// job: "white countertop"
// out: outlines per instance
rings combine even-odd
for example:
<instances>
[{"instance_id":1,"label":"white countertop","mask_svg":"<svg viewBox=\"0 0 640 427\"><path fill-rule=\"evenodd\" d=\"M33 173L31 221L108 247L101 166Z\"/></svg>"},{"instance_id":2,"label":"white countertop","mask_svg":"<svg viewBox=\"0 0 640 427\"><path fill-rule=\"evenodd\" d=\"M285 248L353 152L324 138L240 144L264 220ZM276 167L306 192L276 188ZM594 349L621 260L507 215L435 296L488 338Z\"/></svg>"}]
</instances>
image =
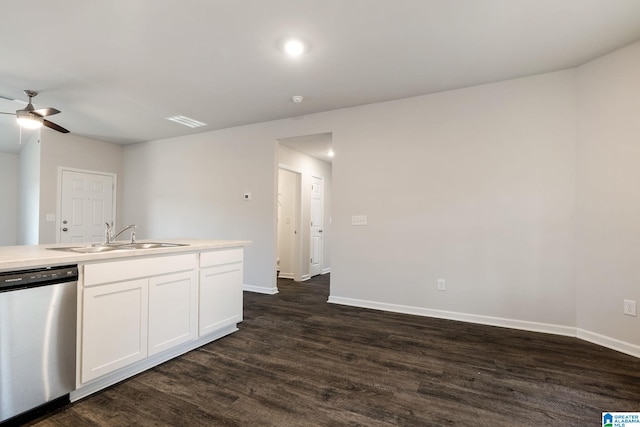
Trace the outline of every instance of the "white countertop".
<instances>
[{"instance_id":1,"label":"white countertop","mask_svg":"<svg viewBox=\"0 0 640 427\"><path fill-rule=\"evenodd\" d=\"M12 246L0 246L0 271L15 270L60 265L90 262L100 260L146 256L164 254L202 251L245 246L250 245L251 241L231 240L178 239L150 239L146 240L139 240L140 243L153 242L184 244L189 246L180 246L160 248L116 251L110 251L99 253L79 253L48 249L46 248L89 246L89 243L71 244L73 243L59 244Z\"/></svg>"}]
</instances>

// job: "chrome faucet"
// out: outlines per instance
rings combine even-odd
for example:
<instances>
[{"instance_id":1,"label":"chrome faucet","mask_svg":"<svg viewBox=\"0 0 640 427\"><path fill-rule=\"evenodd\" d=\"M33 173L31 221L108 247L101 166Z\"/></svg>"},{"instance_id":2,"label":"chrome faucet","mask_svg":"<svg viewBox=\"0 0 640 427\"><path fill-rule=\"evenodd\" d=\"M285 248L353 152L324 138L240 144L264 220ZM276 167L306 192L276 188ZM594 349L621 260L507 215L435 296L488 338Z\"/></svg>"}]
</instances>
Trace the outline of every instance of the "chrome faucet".
<instances>
[{"instance_id":1,"label":"chrome faucet","mask_svg":"<svg viewBox=\"0 0 640 427\"><path fill-rule=\"evenodd\" d=\"M124 232L130 229L136 229L136 224L129 225L123 229L118 232L114 234L113 225L106 222L105 239L104 245L107 245L115 241L118 236ZM131 231L131 243L135 243L135 231Z\"/></svg>"}]
</instances>

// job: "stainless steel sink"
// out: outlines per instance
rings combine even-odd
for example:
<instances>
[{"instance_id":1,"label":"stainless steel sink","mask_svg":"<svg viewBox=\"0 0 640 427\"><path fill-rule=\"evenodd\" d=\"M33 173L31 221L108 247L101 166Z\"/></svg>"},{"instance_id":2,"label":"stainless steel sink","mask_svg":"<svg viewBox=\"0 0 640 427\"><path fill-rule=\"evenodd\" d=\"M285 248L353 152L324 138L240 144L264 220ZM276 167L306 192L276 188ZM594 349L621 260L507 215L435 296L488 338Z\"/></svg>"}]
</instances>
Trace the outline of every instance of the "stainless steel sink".
<instances>
[{"instance_id":1,"label":"stainless steel sink","mask_svg":"<svg viewBox=\"0 0 640 427\"><path fill-rule=\"evenodd\" d=\"M117 251L130 251L160 248L167 248L185 246L190 246L187 244L165 243L157 242L141 242L139 243L113 243L106 245L97 245L74 247L60 247L48 248L46 249L82 253L99 253Z\"/></svg>"},{"instance_id":2,"label":"stainless steel sink","mask_svg":"<svg viewBox=\"0 0 640 427\"><path fill-rule=\"evenodd\" d=\"M185 246L190 246L187 244L165 243L151 242L142 242L140 243L133 243L125 244L117 247L121 248L130 249L146 249L161 248L165 248Z\"/></svg>"},{"instance_id":3,"label":"stainless steel sink","mask_svg":"<svg viewBox=\"0 0 640 427\"><path fill-rule=\"evenodd\" d=\"M114 246L87 246L85 247L64 247L46 248L52 250L73 252L82 253L97 253L108 252L118 250L121 248Z\"/></svg>"}]
</instances>

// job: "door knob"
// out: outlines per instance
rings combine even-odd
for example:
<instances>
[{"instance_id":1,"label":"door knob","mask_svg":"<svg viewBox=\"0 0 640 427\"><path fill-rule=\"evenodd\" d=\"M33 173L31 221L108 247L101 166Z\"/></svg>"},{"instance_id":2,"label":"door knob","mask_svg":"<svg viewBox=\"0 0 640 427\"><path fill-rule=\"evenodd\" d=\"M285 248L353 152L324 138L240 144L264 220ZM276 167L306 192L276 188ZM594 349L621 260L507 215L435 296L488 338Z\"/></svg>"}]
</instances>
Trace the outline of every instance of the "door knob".
<instances>
[{"instance_id":1,"label":"door knob","mask_svg":"<svg viewBox=\"0 0 640 427\"><path fill-rule=\"evenodd\" d=\"M324 230L319 230L319 233L322 233L323 231Z\"/></svg>"},{"instance_id":2,"label":"door knob","mask_svg":"<svg viewBox=\"0 0 640 427\"><path fill-rule=\"evenodd\" d=\"M65 226L62 230L63 232L67 232L68 230L67 226L66 228Z\"/></svg>"}]
</instances>

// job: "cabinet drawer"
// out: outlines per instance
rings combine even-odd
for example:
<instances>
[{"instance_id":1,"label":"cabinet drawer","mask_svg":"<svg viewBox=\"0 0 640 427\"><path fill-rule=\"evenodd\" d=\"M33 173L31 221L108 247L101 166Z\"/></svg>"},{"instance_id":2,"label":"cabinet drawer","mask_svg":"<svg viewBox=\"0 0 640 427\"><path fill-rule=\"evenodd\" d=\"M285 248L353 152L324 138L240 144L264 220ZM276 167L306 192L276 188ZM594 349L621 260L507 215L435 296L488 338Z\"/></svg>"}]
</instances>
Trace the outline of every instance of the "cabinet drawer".
<instances>
[{"instance_id":1,"label":"cabinet drawer","mask_svg":"<svg viewBox=\"0 0 640 427\"><path fill-rule=\"evenodd\" d=\"M84 266L84 286L87 287L104 283L108 283L136 278L153 276L183 271L192 270L196 268L196 253L179 255L161 256L146 258L141 258L92 264L88 264Z\"/></svg>"},{"instance_id":2,"label":"cabinet drawer","mask_svg":"<svg viewBox=\"0 0 640 427\"><path fill-rule=\"evenodd\" d=\"M226 264L242 262L243 260L243 248L237 249L232 249L204 252L200 254L200 267L202 268L219 265Z\"/></svg>"}]
</instances>

